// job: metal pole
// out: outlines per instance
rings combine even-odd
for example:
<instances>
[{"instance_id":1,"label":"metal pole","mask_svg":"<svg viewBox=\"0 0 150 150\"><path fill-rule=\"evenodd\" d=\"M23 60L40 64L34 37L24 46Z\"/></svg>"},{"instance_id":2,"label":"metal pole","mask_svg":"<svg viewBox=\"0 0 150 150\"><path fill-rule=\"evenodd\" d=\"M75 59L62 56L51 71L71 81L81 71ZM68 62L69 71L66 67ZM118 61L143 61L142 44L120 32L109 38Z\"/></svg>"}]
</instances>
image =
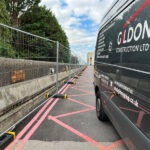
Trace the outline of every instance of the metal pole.
<instances>
[{"instance_id":1,"label":"metal pole","mask_svg":"<svg viewBox=\"0 0 150 150\"><path fill-rule=\"evenodd\" d=\"M71 65L70 67L71 61L71 50L69 48L69 53L70 57L69 62L69 77L68 75L70 81L71 76L70 78L71 74Z\"/></svg>"},{"instance_id":2,"label":"metal pole","mask_svg":"<svg viewBox=\"0 0 150 150\"><path fill-rule=\"evenodd\" d=\"M57 46L56 47L57 51L56 58L56 92L58 92L58 80L59 66L59 42L57 40Z\"/></svg>"}]
</instances>

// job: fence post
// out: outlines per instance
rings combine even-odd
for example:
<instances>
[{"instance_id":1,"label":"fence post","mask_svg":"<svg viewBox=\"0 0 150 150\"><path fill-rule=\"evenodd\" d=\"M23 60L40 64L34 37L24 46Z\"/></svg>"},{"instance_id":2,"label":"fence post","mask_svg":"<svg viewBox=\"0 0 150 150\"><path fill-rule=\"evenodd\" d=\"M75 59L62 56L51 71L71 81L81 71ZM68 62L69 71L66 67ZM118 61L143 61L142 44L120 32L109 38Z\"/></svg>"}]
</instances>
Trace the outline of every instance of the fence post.
<instances>
[{"instance_id":1,"label":"fence post","mask_svg":"<svg viewBox=\"0 0 150 150\"><path fill-rule=\"evenodd\" d=\"M59 66L59 42L57 40L56 44L57 42L56 48L57 52L56 57L56 92L58 92L58 80Z\"/></svg>"},{"instance_id":2,"label":"fence post","mask_svg":"<svg viewBox=\"0 0 150 150\"><path fill-rule=\"evenodd\" d=\"M70 54L69 63L69 77L68 75L70 81L71 76L71 50L69 48L69 56Z\"/></svg>"}]
</instances>

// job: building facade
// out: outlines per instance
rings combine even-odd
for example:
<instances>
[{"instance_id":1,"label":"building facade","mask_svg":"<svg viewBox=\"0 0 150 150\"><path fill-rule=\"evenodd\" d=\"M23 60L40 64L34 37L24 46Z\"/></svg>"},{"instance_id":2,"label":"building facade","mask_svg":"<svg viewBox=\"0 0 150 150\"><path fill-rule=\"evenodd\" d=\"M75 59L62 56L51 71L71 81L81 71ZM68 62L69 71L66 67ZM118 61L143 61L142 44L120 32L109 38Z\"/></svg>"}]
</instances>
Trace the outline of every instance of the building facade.
<instances>
[{"instance_id":1,"label":"building facade","mask_svg":"<svg viewBox=\"0 0 150 150\"><path fill-rule=\"evenodd\" d=\"M94 65L94 52L88 52L87 55L87 65Z\"/></svg>"}]
</instances>

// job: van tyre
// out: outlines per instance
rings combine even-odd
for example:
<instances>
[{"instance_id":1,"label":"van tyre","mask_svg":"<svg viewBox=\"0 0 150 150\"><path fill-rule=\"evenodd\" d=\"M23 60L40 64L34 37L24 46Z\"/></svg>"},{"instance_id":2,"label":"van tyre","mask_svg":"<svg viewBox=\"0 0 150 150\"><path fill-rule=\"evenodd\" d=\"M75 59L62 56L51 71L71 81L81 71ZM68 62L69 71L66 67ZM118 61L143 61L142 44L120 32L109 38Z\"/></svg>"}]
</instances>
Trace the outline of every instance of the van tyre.
<instances>
[{"instance_id":1,"label":"van tyre","mask_svg":"<svg viewBox=\"0 0 150 150\"><path fill-rule=\"evenodd\" d=\"M99 92L97 92L96 97L96 110L97 118L101 121L106 121L108 119L104 111L101 97Z\"/></svg>"}]
</instances>

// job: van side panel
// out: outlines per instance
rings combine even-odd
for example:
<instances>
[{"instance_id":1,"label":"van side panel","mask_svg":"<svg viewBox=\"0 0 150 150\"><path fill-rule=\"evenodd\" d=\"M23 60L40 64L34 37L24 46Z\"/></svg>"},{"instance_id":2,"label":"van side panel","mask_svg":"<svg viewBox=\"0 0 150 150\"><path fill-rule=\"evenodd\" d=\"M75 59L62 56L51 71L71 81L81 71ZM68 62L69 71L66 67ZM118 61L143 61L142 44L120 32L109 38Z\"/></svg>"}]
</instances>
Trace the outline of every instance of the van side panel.
<instances>
[{"instance_id":1,"label":"van side panel","mask_svg":"<svg viewBox=\"0 0 150 150\"><path fill-rule=\"evenodd\" d=\"M105 105L103 103L105 111L122 137L123 137L130 148L134 146L134 149L140 150L142 149L146 150L150 149L150 83L150 14L150 0L136 0L125 9L100 30L97 40L95 63L95 84L98 85L101 93L102 99L108 101Z\"/></svg>"}]
</instances>

